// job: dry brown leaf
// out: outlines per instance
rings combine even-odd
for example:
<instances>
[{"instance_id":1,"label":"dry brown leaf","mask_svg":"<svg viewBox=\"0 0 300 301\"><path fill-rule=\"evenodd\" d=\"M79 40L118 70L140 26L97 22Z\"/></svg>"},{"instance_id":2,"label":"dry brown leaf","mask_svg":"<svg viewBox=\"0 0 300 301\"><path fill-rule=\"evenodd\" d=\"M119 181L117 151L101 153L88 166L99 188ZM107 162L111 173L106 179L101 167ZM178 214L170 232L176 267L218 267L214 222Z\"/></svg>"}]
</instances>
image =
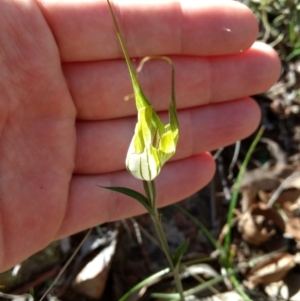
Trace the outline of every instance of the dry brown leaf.
<instances>
[{"instance_id":1,"label":"dry brown leaf","mask_svg":"<svg viewBox=\"0 0 300 301\"><path fill-rule=\"evenodd\" d=\"M278 212L274 208L269 208L264 204L259 203L251 206L245 213L241 215L238 225L238 229L242 236L243 240L253 245L259 245L265 242L278 231L284 232L285 228L285 224L282 218Z\"/></svg>"},{"instance_id":2,"label":"dry brown leaf","mask_svg":"<svg viewBox=\"0 0 300 301\"><path fill-rule=\"evenodd\" d=\"M265 289L266 294L274 300L280 300L299 301L300 299L300 292L299 273L296 271L291 271L286 275L282 281L272 283L266 286Z\"/></svg>"},{"instance_id":3,"label":"dry brown leaf","mask_svg":"<svg viewBox=\"0 0 300 301\"><path fill-rule=\"evenodd\" d=\"M254 191L263 190L270 191L274 190L279 186L281 182L278 178L276 174L270 169L257 168L249 171L246 171L242 179L241 184L241 189L248 188L246 187L251 187Z\"/></svg>"},{"instance_id":4,"label":"dry brown leaf","mask_svg":"<svg viewBox=\"0 0 300 301\"><path fill-rule=\"evenodd\" d=\"M290 189L285 189L280 195L275 203L280 205L284 212L286 221L286 227L285 232L295 239L299 241L300 241L300 219L299 215L300 203L300 189L288 188Z\"/></svg>"},{"instance_id":5,"label":"dry brown leaf","mask_svg":"<svg viewBox=\"0 0 300 301\"><path fill-rule=\"evenodd\" d=\"M272 191L276 190L283 180L290 176L296 170L290 166L284 165L279 165L267 169L261 168L257 168L252 170L246 171L242 179L241 184L241 188L242 190L247 187L251 187L255 191L263 190L264 191ZM296 181L298 178L295 180L293 180L293 187L300 185L300 183Z\"/></svg>"},{"instance_id":6,"label":"dry brown leaf","mask_svg":"<svg viewBox=\"0 0 300 301\"><path fill-rule=\"evenodd\" d=\"M103 293L105 288L111 261L113 255L115 251L116 244L116 240L114 239L109 246L105 248L94 258L79 272L75 280L74 289L78 292L90 298L95 299L99 299Z\"/></svg>"},{"instance_id":7,"label":"dry brown leaf","mask_svg":"<svg viewBox=\"0 0 300 301\"><path fill-rule=\"evenodd\" d=\"M295 265L294 256L288 253L279 253L269 258L258 264L251 270L247 276L247 280L250 287L252 287L258 284L268 284L274 282L280 281Z\"/></svg>"},{"instance_id":8,"label":"dry brown leaf","mask_svg":"<svg viewBox=\"0 0 300 301\"><path fill-rule=\"evenodd\" d=\"M300 176L297 176L296 178L292 180L288 185L287 183L286 189L289 188L293 188L300 189Z\"/></svg>"},{"instance_id":9,"label":"dry brown leaf","mask_svg":"<svg viewBox=\"0 0 300 301\"><path fill-rule=\"evenodd\" d=\"M254 192L252 188L250 186L248 187L243 189L242 192L242 197L240 201L241 207L241 212L244 213L248 210L250 206L256 203L256 201L255 196L256 192Z\"/></svg>"},{"instance_id":10,"label":"dry brown leaf","mask_svg":"<svg viewBox=\"0 0 300 301\"><path fill-rule=\"evenodd\" d=\"M286 189L285 189L281 192L276 201L276 204L278 204L287 212L295 211L294 210L292 206L297 203L298 198L300 197L300 189L290 188Z\"/></svg>"},{"instance_id":11,"label":"dry brown leaf","mask_svg":"<svg viewBox=\"0 0 300 301\"><path fill-rule=\"evenodd\" d=\"M273 193L273 192L261 190L260 189L257 193L257 194L259 201L263 202L263 203L267 204L269 200Z\"/></svg>"}]
</instances>

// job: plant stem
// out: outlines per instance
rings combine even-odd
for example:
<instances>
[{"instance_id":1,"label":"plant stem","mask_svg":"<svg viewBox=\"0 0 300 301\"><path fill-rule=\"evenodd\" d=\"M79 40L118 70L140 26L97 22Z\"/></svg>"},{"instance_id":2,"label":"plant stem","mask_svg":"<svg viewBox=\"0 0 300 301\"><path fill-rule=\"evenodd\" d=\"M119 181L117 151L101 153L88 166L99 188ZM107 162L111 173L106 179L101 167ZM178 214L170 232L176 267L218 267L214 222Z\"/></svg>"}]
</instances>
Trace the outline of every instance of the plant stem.
<instances>
[{"instance_id":1,"label":"plant stem","mask_svg":"<svg viewBox=\"0 0 300 301\"><path fill-rule=\"evenodd\" d=\"M257 144L261 138L263 134L264 130L264 127L261 127L247 152L246 156L243 162L234 185L232 197L230 203L227 220L228 231L227 232L224 239L224 245L225 253L221 258L226 268L229 268L231 264L229 261L230 256L231 234L231 227L232 221L234 214L234 210L236 207L237 202L238 198L239 190L241 183L242 178L246 170L246 168L248 164L252 154Z\"/></svg>"},{"instance_id":2,"label":"plant stem","mask_svg":"<svg viewBox=\"0 0 300 301\"><path fill-rule=\"evenodd\" d=\"M170 267L173 272L173 276L175 281L176 287L182 301L186 300L184 298L183 289L181 281L179 274L179 266L175 267L173 262L173 258L167 241L165 235L164 231L162 227L161 220L159 214L157 210L155 210L156 212L156 216L152 217L160 242L162 248L168 260Z\"/></svg>"},{"instance_id":3,"label":"plant stem","mask_svg":"<svg viewBox=\"0 0 300 301\"><path fill-rule=\"evenodd\" d=\"M183 289L179 273L179 265L175 266L174 263L173 257L169 246L163 229L161 221L161 217L156 207L156 192L155 185L154 181L144 181L144 185L145 191L150 202L152 206L154 206L153 210L154 214L152 215L151 216L158 236L162 249L164 252L166 256L173 274L174 279L177 290L180 296L180 300L183 301L185 300L184 296Z\"/></svg>"}]
</instances>

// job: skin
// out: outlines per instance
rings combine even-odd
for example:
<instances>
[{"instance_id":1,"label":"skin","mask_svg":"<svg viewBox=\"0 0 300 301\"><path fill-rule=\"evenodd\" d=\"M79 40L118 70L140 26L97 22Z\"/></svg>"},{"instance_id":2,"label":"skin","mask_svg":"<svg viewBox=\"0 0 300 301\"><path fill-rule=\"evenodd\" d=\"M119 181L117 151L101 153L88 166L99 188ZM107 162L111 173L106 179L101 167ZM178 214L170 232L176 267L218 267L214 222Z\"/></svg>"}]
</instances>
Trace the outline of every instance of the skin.
<instances>
[{"instance_id":1,"label":"skin","mask_svg":"<svg viewBox=\"0 0 300 301\"><path fill-rule=\"evenodd\" d=\"M133 178L124 168L125 157L133 132L136 120L134 100L124 101L124 96L132 93L131 84L106 1L66 0L1 0L0 5L0 198L0 270L4 271L44 247L52 241L95 225L143 213L143 209L137 202L119 194L95 186L125 186L142 191L141 182ZM208 151L227 145L252 133L259 124L260 114L258 105L247 96L266 91L277 79L280 72L280 62L275 52L266 45L255 42L257 34L257 22L251 11L236 1L141 1L114 1L115 12L131 58L149 55L168 55L174 60L176 74L176 89L181 131L177 154L164 168L157 182L159 205L164 206L188 196L207 184L214 174L215 164ZM162 61L151 61L144 68L139 77L145 92L156 109L164 116L169 103L170 91L170 67Z\"/></svg>"}]
</instances>

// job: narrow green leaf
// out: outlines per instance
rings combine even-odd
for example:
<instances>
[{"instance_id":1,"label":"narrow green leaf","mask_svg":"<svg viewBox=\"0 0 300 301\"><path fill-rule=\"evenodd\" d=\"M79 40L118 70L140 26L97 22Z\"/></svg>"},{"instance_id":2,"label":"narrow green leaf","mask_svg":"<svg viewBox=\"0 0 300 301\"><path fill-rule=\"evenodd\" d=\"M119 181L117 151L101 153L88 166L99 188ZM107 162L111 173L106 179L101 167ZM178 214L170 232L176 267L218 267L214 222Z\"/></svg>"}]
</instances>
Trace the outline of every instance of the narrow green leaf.
<instances>
[{"instance_id":1,"label":"narrow green leaf","mask_svg":"<svg viewBox=\"0 0 300 301\"><path fill-rule=\"evenodd\" d=\"M170 268L167 268L163 270L150 276L139 283L132 288L118 300L121 301L125 301L133 294L137 291L143 288L143 287L152 285L154 283L158 282L159 279L161 279L161 277L169 273L170 272Z\"/></svg>"},{"instance_id":2,"label":"narrow green leaf","mask_svg":"<svg viewBox=\"0 0 300 301\"><path fill-rule=\"evenodd\" d=\"M189 244L189 240L188 239L180 245L177 249L174 255L173 254L173 259L174 267L177 268L180 263L182 257L185 251L186 251Z\"/></svg>"},{"instance_id":3,"label":"narrow green leaf","mask_svg":"<svg viewBox=\"0 0 300 301\"><path fill-rule=\"evenodd\" d=\"M235 274L231 275L233 276L230 276L231 283L233 284L237 292L242 298L245 301L253 301L246 293L241 286ZM232 268L230 268L228 269L227 270L228 275L232 270Z\"/></svg>"},{"instance_id":4,"label":"narrow green leaf","mask_svg":"<svg viewBox=\"0 0 300 301\"><path fill-rule=\"evenodd\" d=\"M221 256L223 257L222 260L226 264L226 268L231 266L230 265L229 258L230 258L229 253L230 255L231 233L231 227L232 221L234 214L234 210L236 207L238 199L239 191L241 183L242 178L245 172L249 162L252 154L257 144L261 138L263 134L264 130L264 127L261 127L257 134L248 151L247 152L244 160L241 167L234 185L232 197L230 202L228 214L227 218L227 222L228 230L225 236L224 240L224 244L225 254Z\"/></svg>"},{"instance_id":5,"label":"narrow green leaf","mask_svg":"<svg viewBox=\"0 0 300 301\"><path fill-rule=\"evenodd\" d=\"M287 61L289 61L293 59L295 57L299 55L300 55L300 48L293 50L286 58Z\"/></svg>"},{"instance_id":6,"label":"narrow green leaf","mask_svg":"<svg viewBox=\"0 0 300 301\"><path fill-rule=\"evenodd\" d=\"M136 191L129 188L123 187L115 187L103 186L97 185L97 186L113 191L121 193L134 199L144 206L151 215L154 215L154 211L153 210L149 204L149 200L142 194Z\"/></svg>"},{"instance_id":7,"label":"narrow green leaf","mask_svg":"<svg viewBox=\"0 0 300 301\"><path fill-rule=\"evenodd\" d=\"M185 291L184 293L184 297L188 297L189 296L194 295L207 289L218 283L223 281L226 276L231 276L237 273L237 270L232 270L225 276L226 275L221 275L213 278L190 289ZM170 294L164 293L152 293L151 296L153 298L168 300L180 300L180 295L177 293L168 293Z\"/></svg>"}]
</instances>

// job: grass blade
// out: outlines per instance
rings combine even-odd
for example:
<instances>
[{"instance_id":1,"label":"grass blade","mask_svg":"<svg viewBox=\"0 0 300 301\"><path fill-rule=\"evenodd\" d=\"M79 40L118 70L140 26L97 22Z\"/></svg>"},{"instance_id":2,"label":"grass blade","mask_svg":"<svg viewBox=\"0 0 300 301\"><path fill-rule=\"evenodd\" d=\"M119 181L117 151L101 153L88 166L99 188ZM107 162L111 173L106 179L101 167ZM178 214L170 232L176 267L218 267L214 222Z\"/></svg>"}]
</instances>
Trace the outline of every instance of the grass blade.
<instances>
[{"instance_id":1,"label":"grass blade","mask_svg":"<svg viewBox=\"0 0 300 301\"><path fill-rule=\"evenodd\" d=\"M148 286L154 283L156 279L158 279L163 276L169 273L170 272L170 268L167 268L154 274L145 279L136 285L132 288L117 301L126 301L128 297L129 297L134 293L145 286L145 285L149 285Z\"/></svg>"},{"instance_id":2,"label":"grass blade","mask_svg":"<svg viewBox=\"0 0 300 301\"><path fill-rule=\"evenodd\" d=\"M241 181L252 154L257 144L261 138L263 134L264 130L263 126L259 131L251 145L249 149L243 162L235 182L232 196L230 204L229 209L227 220L228 231L226 235L225 234L224 244L225 254L222 256L225 256L224 261L226 264L228 268L229 266L230 249L231 239L231 234L230 225L231 225L234 213L234 209L236 208Z\"/></svg>"}]
</instances>

